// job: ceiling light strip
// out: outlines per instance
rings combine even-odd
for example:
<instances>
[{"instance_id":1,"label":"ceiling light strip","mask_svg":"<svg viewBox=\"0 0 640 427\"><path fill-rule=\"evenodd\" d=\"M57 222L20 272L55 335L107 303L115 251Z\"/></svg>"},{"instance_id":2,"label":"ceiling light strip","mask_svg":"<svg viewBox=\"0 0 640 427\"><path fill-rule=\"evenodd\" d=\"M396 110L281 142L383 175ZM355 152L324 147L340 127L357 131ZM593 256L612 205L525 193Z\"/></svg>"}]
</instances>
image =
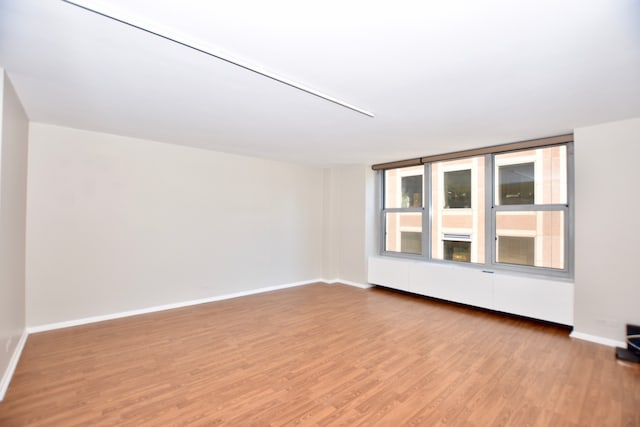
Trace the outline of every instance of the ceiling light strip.
<instances>
[{"instance_id":1,"label":"ceiling light strip","mask_svg":"<svg viewBox=\"0 0 640 427\"><path fill-rule=\"evenodd\" d=\"M373 113L369 111L358 107L283 77L276 74L223 53L217 52L205 43L172 31L140 20L130 16L125 18L122 13L112 9L111 10L103 4L98 7L95 2L72 0L61 0L64 2L113 20L154 35L234 65L294 88L325 100L370 117L374 117Z\"/></svg>"}]
</instances>

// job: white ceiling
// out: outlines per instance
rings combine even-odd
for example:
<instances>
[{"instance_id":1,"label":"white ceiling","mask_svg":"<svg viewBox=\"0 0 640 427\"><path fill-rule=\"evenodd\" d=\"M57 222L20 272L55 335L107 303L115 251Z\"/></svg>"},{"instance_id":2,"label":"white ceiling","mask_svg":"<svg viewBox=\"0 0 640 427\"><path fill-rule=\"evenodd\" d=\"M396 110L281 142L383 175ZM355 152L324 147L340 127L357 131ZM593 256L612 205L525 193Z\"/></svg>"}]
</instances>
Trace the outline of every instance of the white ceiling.
<instances>
[{"instance_id":1,"label":"white ceiling","mask_svg":"<svg viewBox=\"0 0 640 427\"><path fill-rule=\"evenodd\" d=\"M217 50L375 113L374 119L206 55L59 0L0 0L0 67L6 68L31 120L240 154L322 165L380 162L566 133L577 127L640 116L640 2L633 0L456 0L424 1L328 0L317 2L286 0L203 1L113 0L106 2L90 0L97 7L104 6L202 41Z\"/></svg>"}]
</instances>

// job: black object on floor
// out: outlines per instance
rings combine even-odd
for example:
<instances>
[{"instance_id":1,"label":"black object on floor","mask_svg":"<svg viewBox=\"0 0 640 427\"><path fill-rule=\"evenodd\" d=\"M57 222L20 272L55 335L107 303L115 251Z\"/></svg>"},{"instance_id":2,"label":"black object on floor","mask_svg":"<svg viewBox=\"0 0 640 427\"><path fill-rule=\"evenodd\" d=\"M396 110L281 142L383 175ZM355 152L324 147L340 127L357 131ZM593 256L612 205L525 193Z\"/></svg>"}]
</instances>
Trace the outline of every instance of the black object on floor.
<instances>
[{"instance_id":1,"label":"black object on floor","mask_svg":"<svg viewBox=\"0 0 640 427\"><path fill-rule=\"evenodd\" d=\"M640 363L640 326L627 324L626 328L627 330L627 349L618 347L616 349L616 358L623 360L632 362L636 363Z\"/></svg>"}]
</instances>

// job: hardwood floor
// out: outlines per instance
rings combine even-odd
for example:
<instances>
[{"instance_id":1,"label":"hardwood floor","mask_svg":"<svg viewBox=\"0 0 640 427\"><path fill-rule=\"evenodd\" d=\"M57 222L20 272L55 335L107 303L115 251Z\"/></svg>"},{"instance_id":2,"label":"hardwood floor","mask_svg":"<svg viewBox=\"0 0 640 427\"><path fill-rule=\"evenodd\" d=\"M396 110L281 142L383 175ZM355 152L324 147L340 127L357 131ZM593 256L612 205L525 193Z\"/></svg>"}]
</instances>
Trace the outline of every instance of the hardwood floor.
<instances>
[{"instance_id":1,"label":"hardwood floor","mask_svg":"<svg viewBox=\"0 0 640 427\"><path fill-rule=\"evenodd\" d=\"M566 329L439 302L377 288L364 290L341 285L316 284L274 292L32 335L30 336L4 402L0 403L0 426L46 426L299 425L428 426L445 425L496 426L640 426L640 367L616 361L613 348L568 338Z\"/></svg>"}]
</instances>

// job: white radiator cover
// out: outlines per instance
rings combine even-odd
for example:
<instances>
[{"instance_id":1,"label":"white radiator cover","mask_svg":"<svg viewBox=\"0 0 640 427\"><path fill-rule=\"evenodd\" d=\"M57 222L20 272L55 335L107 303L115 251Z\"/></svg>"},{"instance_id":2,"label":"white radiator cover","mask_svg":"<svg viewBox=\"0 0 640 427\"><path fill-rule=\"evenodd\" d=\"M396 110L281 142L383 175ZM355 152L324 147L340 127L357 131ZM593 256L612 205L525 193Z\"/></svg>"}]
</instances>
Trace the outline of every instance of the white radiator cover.
<instances>
[{"instance_id":1,"label":"white radiator cover","mask_svg":"<svg viewBox=\"0 0 640 427\"><path fill-rule=\"evenodd\" d=\"M368 258L368 282L374 284L450 301L567 325L573 326L574 283L567 281L516 275L501 272L487 273L481 270L452 265L377 256Z\"/></svg>"}]
</instances>

